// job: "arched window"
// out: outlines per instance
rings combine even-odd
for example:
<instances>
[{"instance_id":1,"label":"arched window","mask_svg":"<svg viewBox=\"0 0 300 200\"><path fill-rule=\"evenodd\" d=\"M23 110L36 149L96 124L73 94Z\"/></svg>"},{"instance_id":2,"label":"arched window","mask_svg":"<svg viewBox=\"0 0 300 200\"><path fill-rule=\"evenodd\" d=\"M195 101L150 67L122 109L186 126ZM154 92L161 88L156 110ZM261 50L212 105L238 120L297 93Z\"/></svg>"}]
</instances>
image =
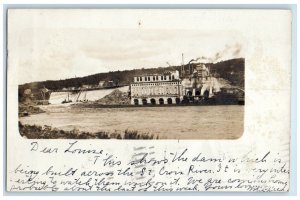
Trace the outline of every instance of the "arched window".
<instances>
[{"instance_id":1,"label":"arched window","mask_svg":"<svg viewBox=\"0 0 300 200\"><path fill-rule=\"evenodd\" d=\"M164 99L162 98L159 99L159 104L162 104L160 105L164 104Z\"/></svg>"},{"instance_id":2,"label":"arched window","mask_svg":"<svg viewBox=\"0 0 300 200\"><path fill-rule=\"evenodd\" d=\"M134 99L134 104L137 105L138 105L139 102L138 99Z\"/></svg>"},{"instance_id":3,"label":"arched window","mask_svg":"<svg viewBox=\"0 0 300 200\"><path fill-rule=\"evenodd\" d=\"M142 99L142 101L143 105L147 105L147 100L146 99Z\"/></svg>"},{"instance_id":4,"label":"arched window","mask_svg":"<svg viewBox=\"0 0 300 200\"><path fill-rule=\"evenodd\" d=\"M205 90L204 95L204 99L207 100L208 100L209 96L209 91L207 90Z\"/></svg>"},{"instance_id":5,"label":"arched window","mask_svg":"<svg viewBox=\"0 0 300 200\"><path fill-rule=\"evenodd\" d=\"M155 105L156 104L156 100L152 98L151 100L150 100L152 105Z\"/></svg>"}]
</instances>

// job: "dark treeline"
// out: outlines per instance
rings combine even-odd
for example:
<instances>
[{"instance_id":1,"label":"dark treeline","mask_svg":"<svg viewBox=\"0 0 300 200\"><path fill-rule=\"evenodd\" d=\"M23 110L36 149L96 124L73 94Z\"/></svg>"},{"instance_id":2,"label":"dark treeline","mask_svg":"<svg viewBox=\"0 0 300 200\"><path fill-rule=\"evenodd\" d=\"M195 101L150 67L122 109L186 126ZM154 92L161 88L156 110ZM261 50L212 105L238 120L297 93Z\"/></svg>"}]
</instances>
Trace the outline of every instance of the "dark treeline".
<instances>
[{"instance_id":1,"label":"dark treeline","mask_svg":"<svg viewBox=\"0 0 300 200\"><path fill-rule=\"evenodd\" d=\"M229 81L232 85L237 86L241 88L244 88L245 70L245 60L244 58L240 58L238 59L233 59L216 63L211 65L211 70L217 73L220 77Z\"/></svg>"},{"instance_id":2,"label":"dark treeline","mask_svg":"<svg viewBox=\"0 0 300 200\"><path fill-rule=\"evenodd\" d=\"M22 99L23 94L26 89L30 89L33 94L38 94L41 92L39 90L45 87L50 90L60 90L64 88L75 87L77 88L83 85L98 85L101 80L104 84L103 87L108 86L129 85L133 81L133 77L145 74L159 74L164 73L168 71L180 70L182 66L171 66L169 67L150 68L144 69L138 69L119 71L113 71L105 73L100 73L87 76L83 77L79 77L61 80L50 80L38 82L33 82L24 84L19 86L19 99ZM233 59L216 63L215 64L209 63L206 65L210 66L211 71L215 73L220 77L230 81L234 85L241 87L244 87L244 68L245 62L244 58L239 58L237 59ZM189 65L185 65L185 69L188 69ZM192 63L191 66L195 66Z\"/></svg>"},{"instance_id":3,"label":"dark treeline","mask_svg":"<svg viewBox=\"0 0 300 200\"><path fill-rule=\"evenodd\" d=\"M145 74L163 73L167 71L179 70L181 66L173 66L169 67L161 68L163 67L157 68L138 69L119 71L113 71L104 73L100 73L87 76L83 77L79 77L61 80L50 80L38 82L34 82L28 83L21 85L19 85L19 89L23 90L28 89L34 90L36 89L40 89L44 87L51 90L61 90L62 88L75 87L80 87L83 85L98 85L100 81L105 81L104 86L109 86L109 81L112 81L116 85L129 85L132 81L134 76L137 76Z\"/></svg>"}]
</instances>

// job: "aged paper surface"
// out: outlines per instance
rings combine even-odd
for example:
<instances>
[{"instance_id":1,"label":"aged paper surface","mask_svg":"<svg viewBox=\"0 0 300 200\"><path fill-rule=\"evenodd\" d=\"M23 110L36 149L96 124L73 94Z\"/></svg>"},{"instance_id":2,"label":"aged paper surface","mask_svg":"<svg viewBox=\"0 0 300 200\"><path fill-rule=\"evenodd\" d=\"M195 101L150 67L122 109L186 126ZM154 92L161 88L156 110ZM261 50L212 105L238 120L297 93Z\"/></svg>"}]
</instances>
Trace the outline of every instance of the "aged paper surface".
<instances>
[{"instance_id":1,"label":"aged paper surface","mask_svg":"<svg viewBox=\"0 0 300 200\"><path fill-rule=\"evenodd\" d=\"M220 191L289 192L290 93L291 71L291 15L289 10L101 10L10 9L8 13L8 34L7 143L7 191L101 191L105 192L142 191L178 192L183 191Z\"/></svg>"}]
</instances>

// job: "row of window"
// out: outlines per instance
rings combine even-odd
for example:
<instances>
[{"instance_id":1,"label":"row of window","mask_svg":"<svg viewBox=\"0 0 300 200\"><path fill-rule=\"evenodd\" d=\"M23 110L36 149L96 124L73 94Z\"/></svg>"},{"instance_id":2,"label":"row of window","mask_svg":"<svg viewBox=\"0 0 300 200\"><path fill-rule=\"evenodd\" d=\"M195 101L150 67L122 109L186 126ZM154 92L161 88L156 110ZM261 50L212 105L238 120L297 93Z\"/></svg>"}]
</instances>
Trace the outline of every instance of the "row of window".
<instances>
[{"instance_id":1,"label":"row of window","mask_svg":"<svg viewBox=\"0 0 300 200\"><path fill-rule=\"evenodd\" d=\"M170 82L166 83L148 83L144 84L146 83L140 84L131 84L131 86L150 86L165 85L178 85L178 83L176 82Z\"/></svg>"},{"instance_id":2,"label":"row of window","mask_svg":"<svg viewBox=\"0 0 300 200\"><path fill-rule=\"evenodd\" d=\"M178 95L178 93L170 93L166 92L168 93L163 93L151 94L153 93L147 94L135 94L131 96L137 97L142 96L140 97L149 96L160 96L173 95L171 96L176 95Z\"/></svg>"},{"instance_id":3,"label":"row of window","mask_svg":"<svg viewBox=\"0 0 300 200\"><path fill-rule=\"evenodd\" d=\"M138 95L144 96L144 95L148 96L151 95L149 96L156 95L164 95L168 94L166 95L173 94L178 94L179 92L177 88L173 88L172 87L168 88L157 88L153 89L155 88L149 89L150 88L142 89L138 88L140 89L135 88L137 89L131 91L131 95L134 96L140 96Z\"/></svg>"},{"instance_id":4,"label":"row of window","mask_svg":"<svg viewBox=\"0 0 300 200\"><path fill-rule=\"evenodd\" d=\"M163 90L168 89L166 90L171 89L176 89L177 91L178 87L174 86L169 86L171 87L165 86L163 87L154 87L156 88L152 87L151 88L149 87L145 87L133 88L130 90L134 91L149 90Z\"/></svg>"},{"instance_id":5,"label":"row of window","mask_svg":"<svg viewBox=\"0 0 300 200\"><path fill-rule=\"evenodd\" d=\"M141 99L141 101L138 99L134 99L133 103L136 105L139 105L139 102L144 105L151 104L153 105L158 104L172 104L174 103L179 104L180 102L180 98L175 98L175 100L174 102L172 98L169 98L165 100L162 98L158 99L158 102L157 100L152 98L153 99Z\"/></svg>"},{"instance_id":6,"label":"row of window","mask_svg":"<svg viewBox=\"0 0 300 200\"><path fill-rule=\"evenodd\" d=\"M167 77L168 77L168 80L171 80L171 76L169 75L167 76L161 76L160 75L160 80L167 80ZM146 76L145 78L144 76L144 81L151 81L151 77L150 79L151 76ZM159 80L159 76L152 76L153 81L157 81ZM137 77L137 82L141 82L143 81L143 77ZM172 77L172 81L174 78L174 74Z\"/></svg>"},{"instance_id":7,"label":"row of window","mask_svg":"<svg viewBox=\"0 0 300 200\"><path fill-rule=\"evenodd\" d=\"M178 93L178 90L176 89L169 88L171 89L159 90L140 90L132 91L132 94L139 93L145 94L154 93L152 94L159 93L164 93L168 92L173 93Z\"/></svg>"}]
</instances>

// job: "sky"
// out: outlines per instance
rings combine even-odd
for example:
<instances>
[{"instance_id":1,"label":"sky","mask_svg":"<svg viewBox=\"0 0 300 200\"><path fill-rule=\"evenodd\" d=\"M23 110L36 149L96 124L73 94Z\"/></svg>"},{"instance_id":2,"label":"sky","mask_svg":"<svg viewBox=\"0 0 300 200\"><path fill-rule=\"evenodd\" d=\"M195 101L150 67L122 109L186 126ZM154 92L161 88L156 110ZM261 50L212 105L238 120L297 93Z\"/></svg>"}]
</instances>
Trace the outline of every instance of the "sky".
<instances>
[{"instance_id":1,"label":"sky","mask_svg":"<svg viewBox=\"0 0 300 200\"><path fill-rule=\"evenodd\" d=\"M119 70L127 70L140 68L163 67L170 65L182 65L182 53L185 65L192 59L200 58L200 62L216 62L233 58L244 57L243 35L239 33L236 27L230 24L230 18L227 20L210 14L207 18L204 12L186 12L178 10L170 11L137 11L123 10L118 12L111 10L55 10L10 10L8 18L8 65L15 65L18 69L18 83L21 84L35 81L56 80L76 77L80 77L97 73ZM226 20L221 24L217 24L221 20Z\"/></svg>"}]
</instances>

